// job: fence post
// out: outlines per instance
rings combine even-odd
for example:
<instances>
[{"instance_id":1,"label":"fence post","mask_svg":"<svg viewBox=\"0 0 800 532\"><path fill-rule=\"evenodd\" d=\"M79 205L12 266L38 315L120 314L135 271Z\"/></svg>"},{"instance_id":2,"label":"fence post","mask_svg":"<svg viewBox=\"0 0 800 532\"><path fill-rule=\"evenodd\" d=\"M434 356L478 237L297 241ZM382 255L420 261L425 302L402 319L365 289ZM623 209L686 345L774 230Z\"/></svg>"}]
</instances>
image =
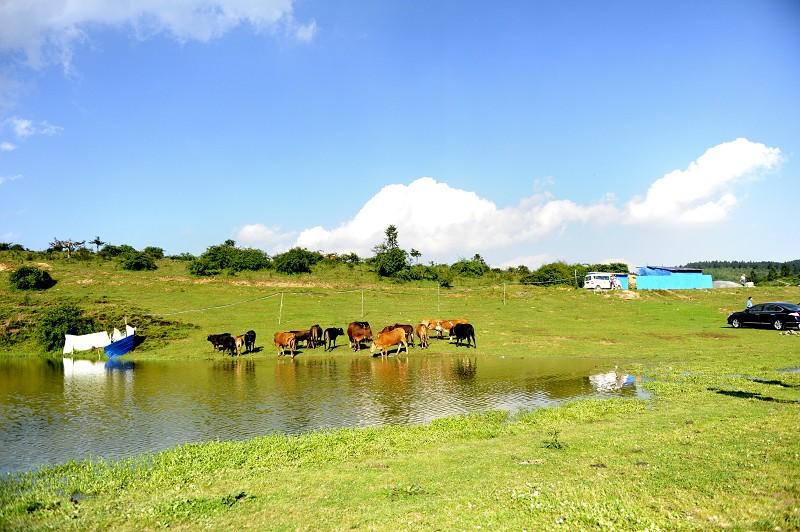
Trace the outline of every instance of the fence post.
<instances>
[{"instance_id":1,"label":"fence post","mask_svg":"<svg viewBox=\"0 0 800 532\"><path fill-rule=\"evenodd\" d=\"M503 286L503 304L505 307L506 303L506 284L504 281Z\"/></svg>"},{"instance_id":2,"label":"fence post","mask_svg":"<svg viewBox=\"0 0 800 532\"><path fill-rule=\"evenodd\" d=\"M363 321L364 315L364 291L362 288L361 293L361 317Z\"/></svg>"},{"instance_id":3,"label":"fence post","mask_svg":"<svg viewBox=\"0 0 800 532\"><path fill-rule=\"evenodd\" d=\"M282 291L281 293L281 297L280 301L279 314L278 323L280 326L281 322L282 316L283 300L283 297L284 295Z\"/></svg>"},{"instance_id":4,"label":"fence post","mask_svg":"<svg viewBox=\"0 0 800 532\"><path fill-rule=\"evenodd\" d=\"M440 313L440 286L437 286L437 314Z\"/></svg>"},{"instance_id":5,"label":"fence post","mask_svg":"<svg viewBox=\"0 0 800 532\"><path fill-rule=\"evenodd\" d=\"M577 275L577 269L574 270L575 280L575 284L576 288L580 288L579 287Z\"/></svg>"}]
</instances>

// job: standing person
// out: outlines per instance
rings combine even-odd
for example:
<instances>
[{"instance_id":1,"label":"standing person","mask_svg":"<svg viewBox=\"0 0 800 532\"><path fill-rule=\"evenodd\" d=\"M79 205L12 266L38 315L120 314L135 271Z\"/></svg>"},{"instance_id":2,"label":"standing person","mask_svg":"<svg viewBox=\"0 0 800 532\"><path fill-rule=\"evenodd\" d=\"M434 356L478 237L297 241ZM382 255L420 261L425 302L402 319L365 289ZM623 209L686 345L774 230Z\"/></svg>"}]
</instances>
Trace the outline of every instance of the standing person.
<instances>
[{"instance_id":1,"label":"standing person","mask_svg":"<svg viewBox=\"0 0 800 532\"><path fill-rule=\"evenodd\" d=\"M749 296L746 302L746 308L748 309L752 307L753 305L752 296Z\"/></svg>"},{"instance_id":2,"label":"standing person","mask_svg":"<svg viewBox=\"0 0 800 532\"><path fill-rule=\"evenodd\" d=\"M746 278L745 274L742 274L740 278L740 284L742 284L744 286L746 283Z\"/></svg>"}]
</instances>

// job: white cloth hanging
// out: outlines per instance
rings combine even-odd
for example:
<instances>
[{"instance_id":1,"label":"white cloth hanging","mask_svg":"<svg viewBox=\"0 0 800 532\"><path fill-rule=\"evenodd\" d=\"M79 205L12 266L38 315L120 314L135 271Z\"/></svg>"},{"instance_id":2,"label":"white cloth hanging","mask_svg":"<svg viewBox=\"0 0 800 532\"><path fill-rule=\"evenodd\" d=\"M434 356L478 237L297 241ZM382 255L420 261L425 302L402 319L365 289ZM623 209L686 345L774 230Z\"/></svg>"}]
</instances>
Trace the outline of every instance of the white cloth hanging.
<instances>
[{"instance_id":1,"label":"white cloth hanging","mask_svg":"<svg viewBox=\"0 0 800 532\"><path fill-rule=\"evenodd\" d=\"M109 345L111 341L107 332L104 331L85 335L65 335L65 342L63 350L63 354L69 354L75 351L83 351L95 348L101 348Z\"/></svg>"}]
</instances>

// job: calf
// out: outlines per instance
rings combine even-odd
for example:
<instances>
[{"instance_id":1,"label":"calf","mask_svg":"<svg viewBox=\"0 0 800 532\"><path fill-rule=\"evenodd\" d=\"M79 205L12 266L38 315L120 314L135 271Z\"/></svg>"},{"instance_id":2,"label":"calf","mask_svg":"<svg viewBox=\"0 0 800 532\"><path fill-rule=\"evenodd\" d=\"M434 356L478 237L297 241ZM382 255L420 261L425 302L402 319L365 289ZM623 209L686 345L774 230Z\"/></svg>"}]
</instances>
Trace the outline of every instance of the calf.
<instances>
[{"instance_id":1,"label":"calf","mask_svg":"<svg viewBox=\"0 0 800 532\"><path fill-rule=\"evenodd\" d=\"M279 356L283 356L287 348L289 349L293 359L296 351L296 339L294 334L290 332L276 332L274 336L274 344L279 352Z\"/></svg>"},{"instance_id":2,"label":"calf","mask_svg":"<svg viewBox=\"0 0 800 532\"><path fill-rule=\"evenodd\" d=\"M342 328L326 328L323 334L323 341L325 346L324 350L326 351L331 350L331 352L336 345L336 338L341 335L344 335L344 332Z\"/></svg>"},{"instance_id":3,"label":"calf","mask_svg":"<svg viewBox=\"0 0 800 532\"><path fill-rule=\"evenodd\" d=\"M317 345L322 342L323 331L319 324L315 324L309 329L311 336L312 348L316 348Z\"/></svg>"},{"instance_id":4,"label":"calf","mask_svg":"<svg viewBox=\"0 0 800 532\"><path fill-rule=\"evenodd\" d=\"M471 340L474 347L477 348L475 337L474 329L472 325L468 323L459 323L453 325L449 333L456 338L456 346L461 345L461 340L466 340L466 344L469 349Z\"/></svg>"},{"instance_id":5,"label":"calf","mask_svg":"<svg viewBox=\"0 0 800 532\"><path fill-rule=\"evenodd\" d=\"M396 328L388 331L379 333L376 340L371 344L370 352L373 353L377 350L380 350L382 356L388 356L388 349L392 346L399 345L397 352L398 355L404 346L408 355L408 346L406 342L406 336L404 328Z\"/></svg>"},{"instance_id":6,"label":"calf","mask_svg":"<svg viewBox=\"0 0 800 532\"><path fill-rule=\"evenodd\" d=\"M352 322L349 324L347 332L350 346L353 351L358 351L361 347L360 342L363 340L368 340L372 339L372 331L368 322L364 321L365 322Z\"/></svg>"},{"instance_id":7,"label":"calf","mask_svg":"<svg viewBox=\"0 0 800 532\"><path fill-rule=\"evenodd\" d=\"M247 352L252 352L255 348L256 334L254 330L249 330L244 334L245 348Z\"/></svg>"},{"instance_id":8,"label":"calf","mask_svg":"<svg viewBox=\"0 0 800 532\"><path fill-rule=\"evenodd\" d=\"M416 328L416 334L419 341L420 348L428 348L429 338L428 327L424 323L420 323Z\"/></svg>"},{"instance_id":9,"label":"calf","mask_svg":"<svg viewBox=\"0 0 800 532\"><path fill-rule=\"evenodd\" d=\"M245 343L244 335L240 335L235 337L234 338L235 348L237 356L240 355Z\"/></svg>"}]
</instances>

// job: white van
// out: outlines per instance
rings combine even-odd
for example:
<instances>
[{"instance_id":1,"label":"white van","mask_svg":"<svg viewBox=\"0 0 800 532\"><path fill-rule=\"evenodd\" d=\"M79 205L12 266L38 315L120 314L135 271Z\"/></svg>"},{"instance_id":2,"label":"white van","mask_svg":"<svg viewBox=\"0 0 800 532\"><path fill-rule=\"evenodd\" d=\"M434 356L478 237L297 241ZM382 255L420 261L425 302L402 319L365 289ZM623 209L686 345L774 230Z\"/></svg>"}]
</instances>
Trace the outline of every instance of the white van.
<instances>
[{"instance_id":1,"label":"white van","mask_svg":"<svg viewBox=\"0 0 800 532\"><path fill-rule=\"evenodd\" d=\"M585 275L584 288L592 290L595 289L610 289L619 287L619 282L614 274L603 272L590 272Z\"/></svg>"}]
</instances>

